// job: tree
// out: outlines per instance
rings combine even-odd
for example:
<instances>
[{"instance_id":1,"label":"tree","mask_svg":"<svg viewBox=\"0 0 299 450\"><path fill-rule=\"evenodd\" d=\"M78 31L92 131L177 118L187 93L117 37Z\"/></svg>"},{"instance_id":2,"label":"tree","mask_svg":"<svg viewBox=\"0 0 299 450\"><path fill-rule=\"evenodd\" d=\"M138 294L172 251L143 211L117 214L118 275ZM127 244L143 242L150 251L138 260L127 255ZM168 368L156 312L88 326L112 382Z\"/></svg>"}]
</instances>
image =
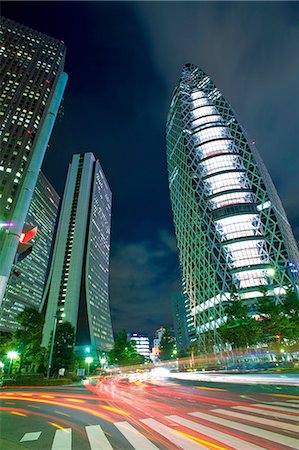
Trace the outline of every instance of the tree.
<instances>
[{"instance_id":1,"label":"tree","mask_svg":"<svg viewBox=\"0 0 299 450\"><path fill-rule=\"evenodd\" d=\"M175 349L175 340L173 336L171 335L170 328L167 326L163 326L164 330L160 343L160 347L159 345L160 351L159 358L162 360L167 360L171 358Z\"/></svg>"},{"instance_id":2,"label":"tree","mask_svg":"<svg viewBox=\"0 0 299 450\"><path fill-rule=\"evenodd\" d=\"M61 368L65 368L67 370L71 369L74 361L74 355L73 348L74 350L75 333L75 329L70 322L62 322L64 323L58 324L55 337L55 342L53 354L52 366L54 374L58 374L58 370Z\"/></svg>"},{"instance_id":3,"label":"tree","mask_svg":"<svg viewBox=\"0 0 299 450\"><path fill-rule=\"evenodd\" d=\"M44 352L41 348L42 332L44 323L44 319L41 313L36 309L32 307L26 307L17 317L17 321L21 327L14 332L13 338L16 348L20 355L20 361L19 370L20 372L24 366L27 371L34 371L38 368L42 361L44 356Z\"/></svg>"},{"instance_id":4,"label":"tree","mask_svg":"<svg viewBox=\"0 0 299 450\"><path fill-rule=\"evenodd\" d=\"M126 330L121 330L118 334L114 344L114 348L111 350L109 355L111 364L124 365L134 365L143 363L143 357L137 353L136 349L135 342L128 340L128 336Z\"/></svg>"},{"instance_id":5,"label":"tree","mask_svg":"<svg viewBox=\"0 0 299 450\"><path fill-rule=\"evenodd\" d=\"M226 323L219 327L219 334L222 340L232 345L233 348L238 348L247 347L256 344L259 340L259 326L258 321L251 317L247 306L235 295L226 308L225 312L227 317Z\"/></svg>"}]
</instances>

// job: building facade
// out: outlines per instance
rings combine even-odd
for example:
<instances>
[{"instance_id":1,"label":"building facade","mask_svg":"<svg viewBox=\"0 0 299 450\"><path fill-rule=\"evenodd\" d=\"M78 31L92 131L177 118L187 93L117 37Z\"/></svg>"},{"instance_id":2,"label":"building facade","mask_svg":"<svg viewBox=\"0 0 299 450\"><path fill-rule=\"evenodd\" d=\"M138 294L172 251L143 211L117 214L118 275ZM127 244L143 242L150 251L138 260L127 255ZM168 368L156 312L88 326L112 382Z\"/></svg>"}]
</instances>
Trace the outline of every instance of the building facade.
<instances>
[{"instance_id":1,"label":"building facade","mask_svg":"<svg viewBox=\"0 0 299 450\"><path fill-rule=\"evenodd\" d=\"M0 143L1 147L0 166L1 181L0 186L0 209L1 213L0 240L0 306L2 301L16 252L18 244L35 186L66 85L67 75L63 72L66 49L64 43L17 23L5 18L1 18L1 43L0 48L1 60L1 108Z\"/></svg>"},{"instance_id":2,"label":"building facade","mask_svg":"<svg viewBox=\"0 0 299 450\"><path fill-rule=\"evenodd\" d=\"M196 337L202 351L216 351L219 347L217 329L225 320L224 308L233 289L237 289L241 298L247 302L253 314L257 298L262 296L261 287L266 288L269 294L278 300L292 280L288 268L289 262L297 264L299 260L298 249L285 213L275 188L254 144L248 140L228 103L208 76L196 66L188 64L183 69L180 81L174 92L167 123L167 158L170 193L181 268L184 293L187 297ZM268 276L269 268L275 268L275 276Z\"/></svg>"},{"instance_id":3,"label":"building facade","mask_svg":"<svg viewBox=\"0 0 299 450\"><path fill-rule=\"evenodd\" d=\"M57 216L60 198L41 171L35 188L25 222L30 225L37 228L37 234L31 241L33 245L31 254L16 265L16 270L11 272L3 300L2 307L0 313L0 330L13 332L17 327L16 316L27 307L34 307L38 310L41 304L47 272L52 242Z\"/></svg>"},{"instance_id":4,"label":"building facade","mask_svg":"<svg viewBox=\"0 0 299 450\"><path fill-rule=\"evenodd\" d=\"M129 341L133 341L135 344L136 349L137 353L143 356L148 359L150 358L150 353L151 353L150 349L150 345L149 338L147 335L139 333L129 333L128 336Z\"/></svg>"},{"instance_id":5,"label":"building facade","mask_svg":"<svg viewBox=\"0 0 299 450\"><path fill-rule=\"evenodd\" d=\"M180 351L185 351L189 348L192 341L193 335L192 331L193 331L192 326L193 324L192 317L189 310L189 302L188 297L182 294L175 294L172 298L172 308L173 316L174 330L176 341L176 348Z\"/></svg>"},{"instance_id":6,"label":"building facade","mask_svg":"<svg viewBox=\"0 0 299 450\"><path fill-rule=\"evenodd\" d=\"M109 293L108 288L112 194L99 162L92 153L74 155L68 171L55 243L53 257L42 308L46 315L42 345L46 347L49 343L54 325L55 315L60 323L68 320L76 329L76 347L90 346L94 351L110 351L113 346L113 336L109 305Z\"/></svg>"}]
</instances>

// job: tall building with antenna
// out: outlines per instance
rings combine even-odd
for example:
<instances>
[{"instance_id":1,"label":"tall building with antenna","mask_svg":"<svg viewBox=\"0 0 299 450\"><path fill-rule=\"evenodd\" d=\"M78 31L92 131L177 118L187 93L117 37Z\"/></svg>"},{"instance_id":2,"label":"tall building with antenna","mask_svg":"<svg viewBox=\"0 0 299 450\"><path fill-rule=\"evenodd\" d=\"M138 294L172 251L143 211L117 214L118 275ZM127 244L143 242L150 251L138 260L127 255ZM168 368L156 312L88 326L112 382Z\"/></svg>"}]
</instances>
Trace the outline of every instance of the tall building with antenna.
<instances>
[{"instance_id":1,"label":"tall building with antenna","mask_svg":"<svg viewBox=\"0 0 299 450\"><path fill-rule=\"evenodd\" d=\"M169 184L182 276L188 318L192 317L193 327L201 351L219 350L217 329L225 320L224 307L230 297L231 290L237 290L240 296L254 312L257 299L262 296L261 287L266 288L269 295L278 299L285 291L285 287L294 282L291 265L299 262L298 248L279 197L254 143L249 141L230 106L213 82L203 71L191 64L187 64L183 69L180 81L174 92L167 123L167 153Z\"/></svg>"}]
</instances>

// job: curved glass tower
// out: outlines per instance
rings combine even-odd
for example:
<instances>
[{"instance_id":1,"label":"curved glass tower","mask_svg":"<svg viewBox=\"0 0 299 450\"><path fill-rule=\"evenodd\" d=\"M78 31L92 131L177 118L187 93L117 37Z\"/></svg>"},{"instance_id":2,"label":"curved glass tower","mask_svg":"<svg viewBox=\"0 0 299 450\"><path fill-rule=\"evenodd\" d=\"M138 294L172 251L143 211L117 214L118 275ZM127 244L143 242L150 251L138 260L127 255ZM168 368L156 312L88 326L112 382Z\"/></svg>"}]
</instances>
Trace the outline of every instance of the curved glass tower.
<instances>
[{"instance_id":1,"label":"curved glass tower","mask_svg":"<svg viewBox=\"0 0 299 450\"><path fill-rule=\"evenodd\" d=\"M233 290L237 289L241 297L250 306L253 314L257 298L262 296L261 287L267 288L268 294L278 299L284 292L284 287L290 284L288 265L290 261L297 264L299 260L298 249L285 213L270 177L253 143L248 141L230 106L209 77L196 66L189 64L184 66L179 84L174 91L167 123L167 157L170 192L185 296L188 307L187 322L190 334L197 340L202 351L216 350L218 346L217 329L225 319L224 306ZM270 278L268 272L269 267L276 268L275 275Z\"/></svg>"}]
</instances>

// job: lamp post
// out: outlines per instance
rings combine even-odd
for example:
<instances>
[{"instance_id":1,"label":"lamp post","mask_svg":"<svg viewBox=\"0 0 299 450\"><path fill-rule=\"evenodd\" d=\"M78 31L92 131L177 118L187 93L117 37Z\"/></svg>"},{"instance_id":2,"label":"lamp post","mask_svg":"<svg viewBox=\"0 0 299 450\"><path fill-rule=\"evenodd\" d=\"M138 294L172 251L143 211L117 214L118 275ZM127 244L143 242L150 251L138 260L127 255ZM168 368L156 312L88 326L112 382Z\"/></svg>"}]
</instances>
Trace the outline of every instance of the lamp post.
<instances>
[{"instance_id":1,"label":"lamp post","mask_svg":"<svg viewBox=\"0 0 299 450\"><path fill-rule=\"evenodd\" d=\"M90 371L90 365L93 361L93 358L91 357L87 357L86 356L85 361L88 365L88 370L87 374L89 377Z\"/></svg>"},{"instance_id":2,"label":"lamp post","mask_svg":"<svg viewBox=\"0 0 299 450\"><path fill-rule=\"evenodd\" d=\"M12 367L12 363L14 358L15 360L18 356L18 353L15 351L11 351L7 353L7 355L10 360L10 362L8 371L8 375L9 377Z\"/></svg>"},{"instance_id":3,"label":"lamp post","mask_svg":"<svg viewBox=\"0 0 299 450\"><path fill-rule=\"evenodd\" d=\"M65 317L65 314L56 314L54 317L53 329L52 336L50 352L48 364L47 377L48 380L50 377L51 367L52 365L53 353L55 341L56 332L57 326L57 322L58 318L63 317Z\"/></svg>"}]
</instances>

